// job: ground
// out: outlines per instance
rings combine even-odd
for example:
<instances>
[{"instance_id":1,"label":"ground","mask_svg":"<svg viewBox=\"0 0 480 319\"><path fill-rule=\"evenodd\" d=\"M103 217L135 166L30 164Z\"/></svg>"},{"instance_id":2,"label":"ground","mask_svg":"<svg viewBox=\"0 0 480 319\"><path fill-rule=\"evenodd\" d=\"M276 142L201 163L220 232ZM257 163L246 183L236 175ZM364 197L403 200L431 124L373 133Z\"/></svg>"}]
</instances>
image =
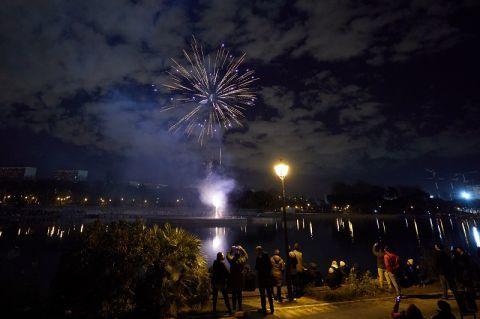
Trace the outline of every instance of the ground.
<instances>
[{"instance_id":1,"label":"ground","mask_svg":"<svg viewBox=\"0 0 480 319\"><path fill-rule=\"evenodd\" d=\"M369 298L360 300L340 302L327 302L307 297L303 297L291 302L279 304L275 302L275 311L274 315L262 316L256 311L260 306L260 300L257 293L246 293L244 300L244 313L237 312L234 317L257 318L280 318L285 319L294 318L311 319L309 318L336 319L382 319L389 318L394 304L394 295L384 295L374 298ZM430 318L436 312L436 303L440 296L439 287L429 287L409 289L404 291L406 298L401 301L401 309L405 309L408 305L412 303L418 306L422 311L426 319ZM450 298L449 302L456 317L460 318L456 301ZM215 318L211 313L203 313L202 315L194 316L191 318ZM223 299L219 299L219 311L224 310ZM227 318L234 318L228 316L222 312L220 317Z\"/></svg>"}]
</instances>

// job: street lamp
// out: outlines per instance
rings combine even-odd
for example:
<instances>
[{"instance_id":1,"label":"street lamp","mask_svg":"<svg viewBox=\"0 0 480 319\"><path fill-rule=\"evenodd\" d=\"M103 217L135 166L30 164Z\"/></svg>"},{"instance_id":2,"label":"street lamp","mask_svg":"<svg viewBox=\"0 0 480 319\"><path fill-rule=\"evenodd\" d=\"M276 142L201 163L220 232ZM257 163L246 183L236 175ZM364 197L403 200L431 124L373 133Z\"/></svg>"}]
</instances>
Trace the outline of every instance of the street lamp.
<instances>
[{"instance_id":1,"label":"street lamp","mask_svg":"<svg viewBox=\"0 0 480 319\"><path fill-rule=\"evenodd\" d=\"M283 222L285 250L285 257L287 261L286 278L288 297L291 300L293 300L293 294L291 277L290 270L289 259L289 255L287 223L286 207L285 190L285 179L288 174L289 166L282 162L280 162L274 166L274 170L277 176L280 178L282 187L282 202Z\"/></svg>"}]
</instances>

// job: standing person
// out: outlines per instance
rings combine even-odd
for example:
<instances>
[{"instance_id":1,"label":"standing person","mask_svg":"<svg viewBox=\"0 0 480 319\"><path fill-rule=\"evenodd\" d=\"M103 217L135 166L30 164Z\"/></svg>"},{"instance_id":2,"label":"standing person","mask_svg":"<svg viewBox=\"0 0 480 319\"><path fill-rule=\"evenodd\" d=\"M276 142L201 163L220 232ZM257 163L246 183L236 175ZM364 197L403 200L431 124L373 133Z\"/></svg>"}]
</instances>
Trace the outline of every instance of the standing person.
<instances>
[{"instance_id":1,"label":"standing person","mask_svg":"<svg viewBox=\"0 0 480 319\"><path fill-rule=\"evenodd\" d=\"M258 284L260 295L261 301L262 313L266 315L266 296L268 299L271 314L275 313L274 312L274 308L272 292L272 265L271 260L266 252L264 252L262 246L257 246L256 249L257 256L255 266L257 273Z\"/></svg>"},{"instance_id":2,"label":"standing person","mask_svg":"<svg viewBox=\"0 0 480 319\"><path fill-rule=\"evenodd\" d=\"M248 254L242 246L238 245L233 245L227 255L227 259L230 265L230 271L229 284L232 294L232 308L234 311L237 310L237 303L238 305L238 310L242 312L242 300L243 278L243 271L244 267L248 260Z\"/></svg>"},{"instance_id":3,"label":"standing person","mask_svg":"<svg viewBox=\"0 0 480 319\"><path fill-rule=\"evenodd\" d=\"M460 287L464 288L466 290L473 290L475 283L477 279L477 273L475 263L469 255L464 249L460 247L456 247L454 256L453 261L455 276L456 280Z\"/></svg>"},{"instance_id":4,"label":"standing person","mask_svg":"<svg viewBox=\"0 0 480 319\"><path fill-rule=\"evenodd\" d=\"M456 285L453 279L453 268L452 264L451 259L446 252L441 244L435 244L434 246L433 265L433 269L435 273L438 277L440 282L443 289L443 298L448 300L448 288L450 288L454 294Z\"/></svg>"},{"instance_id":5,"label":"standing person","mask_svg":"<svg viewBox=\"0 0 480 319\"><path fill-rule=\"evenodd\" d=\"M294 299L295 292L293 291L294 285L294 284L297 280L297 259L295 253L292 251L290 246L288 247L289 253L287 257L286 266L289 272L290 276L287 275L287 286L288 296L287 296L289 301L293 301L295 298Z\"/></svg>"},{"instance_id":6,"label":"standing person","mask_svg":"<svg viewBox=\"0 0 480 319\"><path fill-rule=\"evenodd\" d=\"M227 310L230 315L231 313L231 309L226 287L227 280L230 273L224 261L224 256L222 252L218 252L216 260L213 262L212 271L212 279L213 301L212 299L213 305L213 312L216 313L217 300L219 291L222 293Z\"/></svg>"},{"instance_id":7,"label":"standing person","mask_svg":"<svg viewBox=\"0 0 480 319\"><path fill-rule=\"evenodd\" d=\"M384 280L385 278L388 286L389 291L392 287L391 283L389 279L386 275L385 263L384 259L385 253L383 246L377 242L373 245L372 249L372 253L376 256L377 265L378 277L378 283L380 288L383 288Z\"/></svg>"},{"instance_id":8,"label":"standing person","mask_svg":"<svg viewBox=\"0 0 480 319\"><path fill-rule=\"evenodd\" d=\"M280 258L280 253L279 249L275 249L274 256L271 257L272 268L272 272L273 286L276 287L276 291L275 300L281 303L282 301L281 287L282 287L283 272L285 268L285 263L281 257Z\"/></svg>"},{"instance_id":9,"label":"standing person","mask_svg":"<svg viewBox=\"0 0 480 319\"><path fill-rule=\"evenodd\" d=\"M401 289L396 279L396 278L395 274L398 272L400 264L399 263L399 257L395 254L389 250L389 249L386 245L384 248L385 253L384 258L384 259L386 271L386 276L394 287L397 294L399 297L401 294Z\"/></svg>"},{"instance_id":10,"label":"standing person","mask_svg":"<svg viewBox=\"0 0 480 319\"><path fill-rule=\"evenodd\" d=\"M293 282L295 289L294 288L296 296L296 297L300 297L303 293L304 272L303 259L303 254L300 250L300 246L299 243L295 243L294 246L294 250L292 251L295 256L297 262L296 265L296 281Z\"/></svg>"}]
</instances>

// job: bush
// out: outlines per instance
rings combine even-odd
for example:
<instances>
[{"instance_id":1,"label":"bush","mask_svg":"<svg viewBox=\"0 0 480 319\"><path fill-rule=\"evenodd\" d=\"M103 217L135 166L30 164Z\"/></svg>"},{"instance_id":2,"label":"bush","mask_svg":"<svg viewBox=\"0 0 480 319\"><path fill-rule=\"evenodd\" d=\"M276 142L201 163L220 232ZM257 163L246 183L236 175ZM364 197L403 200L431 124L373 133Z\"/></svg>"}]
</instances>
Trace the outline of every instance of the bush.
<instances>
[{"instance_id":1,"label":"bush","mask_svg":"<svg viewBox=\"0 0 480 319\"><path fill-rule=\"evenodd\" d=\"M98 222L88 227L79 239L75 248L63 257L56 280L55 291L55 303L61 306L61 311L71 311L73 316L84 318L89 317L118 318L130 316L163 318L176 316L181 312L186 312L202 305L208 300L210 287L206 262L201 253L201 240L180 228L174 228L167 224L160 228L156 225L149 229L141 222L131 223L121 222L105 225Z\"/></svg>"},{"instance_id":2,"label":"bush","mask_svg":"<svg viewBox=\"0 0 480 319\"><path fill-rule=\"evenodd\" d=\"M371 297L375 296L381 292L380 288L376 284L375 280L373 280L369 271L368 271L362 275L358 277L354 274L350 274L348 278L346 279L346 283L339 288L335 290L329 290L324 296L325 301L344 301L357 299L363 297Z\"/></svg>"}]
</instances>

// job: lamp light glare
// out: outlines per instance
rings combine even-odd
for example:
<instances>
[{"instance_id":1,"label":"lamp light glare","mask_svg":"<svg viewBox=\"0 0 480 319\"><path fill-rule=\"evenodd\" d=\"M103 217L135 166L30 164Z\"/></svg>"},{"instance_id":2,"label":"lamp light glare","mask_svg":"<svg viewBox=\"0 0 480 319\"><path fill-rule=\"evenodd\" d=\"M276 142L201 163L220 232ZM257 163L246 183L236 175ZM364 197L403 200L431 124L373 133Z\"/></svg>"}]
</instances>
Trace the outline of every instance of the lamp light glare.
<instances>
[{"instance_id":1,"label":"lamp light glare","mask_svg":"<svg viewBox=\"0 0 480 319\"><path fill-rule=\"evenodd\" d=\"M279 163L274 166L274 169L277 176L281 179L283 179L288 175L289 167L288 165L283 163Z\"/></svg>"}]
</instances>

